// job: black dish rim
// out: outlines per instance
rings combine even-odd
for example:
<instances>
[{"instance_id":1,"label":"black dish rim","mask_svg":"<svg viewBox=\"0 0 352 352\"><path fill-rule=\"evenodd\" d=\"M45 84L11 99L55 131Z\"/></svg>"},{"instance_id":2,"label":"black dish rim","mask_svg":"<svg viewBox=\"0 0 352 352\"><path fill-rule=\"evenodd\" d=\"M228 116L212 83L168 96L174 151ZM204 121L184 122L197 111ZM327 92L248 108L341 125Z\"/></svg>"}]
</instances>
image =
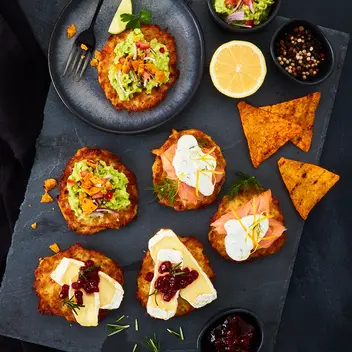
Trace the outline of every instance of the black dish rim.
<instances>
[{"instance_id":1,"label":"black dish rim","mask_svg":"<svg viewBox=\"0 0 352 352\"><path fill-rule=\"evenodd\" d=\"M70 0L65 6L59 15L56 21L50 36L48 51L48 66L52 84L61 100L68 109L68 110L82 121L95 128L102 131L117 134L132 135L150 131L159 127L179 115L189 104L198 90L204 74L205 60L205 48L204 35L200 25L199 21L190 7L184 0L179 0L179 4L184 7L189 14L193 22L198 33L201 54L199 59L200 61L200 69L194 89L185 102L176 109L172 115L166 118L161 122L149 127L141 129L137 129L132 131L116 130L103 127L88 120L84 115L79 113L70 105L70 101L64 98L64 96L59 86L55 82L56 76L53 71L54 52L53 44L54 38L56 34L56 30L61 19L72 2L77 0Z\"/></svg>"}]
</instances>

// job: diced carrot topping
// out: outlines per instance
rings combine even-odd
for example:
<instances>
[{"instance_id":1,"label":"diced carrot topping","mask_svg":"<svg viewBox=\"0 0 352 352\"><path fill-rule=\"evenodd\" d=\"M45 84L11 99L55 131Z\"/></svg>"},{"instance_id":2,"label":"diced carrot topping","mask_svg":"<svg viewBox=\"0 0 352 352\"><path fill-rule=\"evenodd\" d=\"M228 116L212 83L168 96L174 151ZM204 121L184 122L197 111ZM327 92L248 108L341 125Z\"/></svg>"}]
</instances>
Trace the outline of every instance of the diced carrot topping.
<instances>
[{"instance_id":1,"label":"diced carrot topping","mask_svg":"<svg viewBox=\"0 0 352 352\"><path fill-rule=\"evenodd\" d=\"M39 202L44 203L48 203L53 201L53 199L46 191L42 196L41 201Z\"/></svg>"},{"instance_id":2,"label":"diced carrot topping","mask_svg":"<svg viewBox=\"0 0 352 352\"><path fill-rule=\"evenodd\" d=\"M166 77L165 73L162 71L160 71L156 73L155 76L157 82L160 83L164 82Z\"/></svg>"},{"instance_id":3,"label":"diced carrot topping","mask_svg":"<svg viewBox=\"0 0 352 352\"><path fill-rule=\"evenodd\" d=\"M137 71L140 64L139 60L134 60L136 61L132 61L132 66L135 72L136 71Z\"/></svg>"},{"instance_id":4,"label":"diced carrot topping","mask_svg":"<svg viewBox=\"0 0 352 352\"><path fill-rule=\"evenodd\" d=\"M48 247L55 253L58 253L60 250L59 245L58 247L57 243L54 243Z\"/></svg>"},{"instance_id":5,"label":"diced carrot topping","mask_svg":"<svg viewBox=\"0 0 352 352\"><path fill-rule=\"evenodd\" d=\"M76 28L74 24L71 24L67 29L67 35L68 39L72 38L76 33L76 31L77 33Z\"/></svg>"},{"instance_id":6,"label":"diced carrot topping","mask_svg":"<svg viewBox=\"0 0 352 352\"><path fill-rule=\"evenodd\" d=\"M47 190L47 192L51 190L55 187L56 187L57 183L58 182L54 179L48 179L44 181L44 188L46 192Z\"/></svg>"},{"instance_id":7,"label":"diced carrot topping","mask_svg":"<svg viewBox=\"0 0 352 352\"><path fill-rule=\"evenodd\" d=\"M37 223L36 222L32 224L31 223L31 227L34 229L38 228L37 227Z\"/></svg>"}]
</instances>

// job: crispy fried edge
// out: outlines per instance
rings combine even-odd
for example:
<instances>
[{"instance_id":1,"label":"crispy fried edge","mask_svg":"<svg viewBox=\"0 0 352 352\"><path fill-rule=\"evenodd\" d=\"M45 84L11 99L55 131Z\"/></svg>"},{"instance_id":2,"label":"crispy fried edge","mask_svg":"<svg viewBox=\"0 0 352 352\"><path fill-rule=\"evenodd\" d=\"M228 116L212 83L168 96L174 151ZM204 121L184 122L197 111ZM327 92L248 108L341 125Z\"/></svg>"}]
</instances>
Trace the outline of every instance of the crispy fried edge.
<instances>
[{"instance_id":1,"label":"crispy fried edge","mask_svg":"<svg viewBox=\"0 0 352 352\"><path fill-rule=\"evenodd\" d=\"M71 309L62 303L62 300L58 297L62 287L50 278L51 273L61 261L63 257L71 258L76 260L85 261L89 259L93 260L97 264L101 264L101 270L114 279L122 285L124 284L123 271L121 267L114 261L98 251L85 249L78 243L65 250L58 253L52 256L41 258L38 266L35 271L35 280L33 284L36 294L39 298L38 309L41 314L45 314L63 316L67 320L71 322L76 322L75 318ZM110 310L99 310L99 321L101 321Z\"/></svg>"},{"instance_id":2,"label":"crispy fried edge","mask_svg":"<svg viewBox=\"0 0 352 352\"><path fill-rule=\"evenodd\" d=\"M201 138L207 141L210 148L216 147L215 152L217 161L217 165L226 170L226 162L219 146L214 142L210 136L199 130L195 129L184 130L179 132L174 129L173 128L172 133L166 141L160 148L151 150L156 157L152 167L153 179L153 183L154 187L159 184L167 178L167 173L163 169L161 155L169 148L178 141L179 138L184 135L192 135L197 138ZM213 203L221 189L226 177L226 171L224 171L224 175L220 182L216 182L213 194L209 196L203 196L203 200L196 204L197 205L184 206L179 196L176 196L173 204L170 203L168 199L161 199L158 197L158 203L174 208L175 211L194 210L205 207Z\"/></svg>"},{"instance_id":3,"label":"crispy fried edge","mask_svg":"<svg viewBox=\"0 0 352 352\"><path fill-rule=\"evenodd\" d=\"M131 112L143 111L147 109L151 109L160 103L164 98L167 92L177 79L179 75L179 72L176 67L177 59L177 54L175 41L173 36L167 32L167 30L162 31L158 25L142 25L141 28L146 40L149 41L155 38L160 42L168 47L170 60L169 64L170 74L169 81L165 84L153 89L151 94L147 94L144 92L135 94L134 97L126 101L120 100L116 91L112 86L108 77L108 71L112 61L115 56L114 49L119 42L124 40L131 31L132 30L127 30L118 35L111 35L101 52L101 59L98 65L98 80L106 96L111 102L117 110L124 109Z\"/></svg>"},{"instance_id":4,"label":"crispy fried edge","mask_svg":"<svg viewBox=\"0 0 352 352\"><path fill-rule=\"evenodd\" d=\"M70 229L75 232L82 235L91 235L104 229L113 228L117 229L128 224L130 222L136 217L138 206L138 193L135 176L131 170L130 170L121 163L119 158L109 151L104 149L84 147L78 150L74 156L69 161L64 171L59 184L59 190L58 203L62 213ZM115 214L104 214L104 217L100 218L89 219L89 221L82 219L78 220L73 210L71 210L68 199L67 182L68 177L71 175L74 165L78 162L85 159L97 160L104 160L108 165L112 165L117 170L124 173L128 179L127 192L129 193L131 202L128 208L119 211L119 220L118 222Z\"/></svg>"},{"instance_id":5,"label":"crispy fried edge","mask_svg":"<svg viewBox=\"0 0 352 352\"><path fill-rule=\"evenodd\" d=\"M210 230L208 234L208 238L213 248L225 259L238 263L245 263L257 257L263 257L269 255L274 254L281 249L285 242L286 237L283 233L270 247L259 249L252 254L250 256L247 260L239 262L234 260L227 254L225 246L225 240L226 234L219 234L214 227L210 226ZM228 196L223 197L216 212L211 219L210 224L214 222L230 211L230 205L232 209L238 209L253 198L254 196L263 192L263 188L258 190L256 187L251 187L245 191L241 191L232 201ZM284 224L284 217L279 207L279 202L273 196L270 210L270 214L275 219Z\"/></svg>"},{"instance_id":6,"label":"crispy fried edge","mask_svg":"<svg viewBox=\"0 0 352 352\"><path fill-rule=\"evenodd\" d=\"M196 260L202 269L211 280L214 280L215 274L210 264L209 259L207 255L203 253L204 248L201 242L194 237L183 237L177 236L180 240L187 248ZM148 299L150 284L145 278L146 274L149 272L154 272L154 262L150 254L150 251L148 250L145 255L143 259L141 269L137 278L137 299L139 300L143 307L146 307ZM194 309L187 301L180 297L179 296L177 310L175 316L183 316L191 313Z\"/></svg>"}]
</instances>

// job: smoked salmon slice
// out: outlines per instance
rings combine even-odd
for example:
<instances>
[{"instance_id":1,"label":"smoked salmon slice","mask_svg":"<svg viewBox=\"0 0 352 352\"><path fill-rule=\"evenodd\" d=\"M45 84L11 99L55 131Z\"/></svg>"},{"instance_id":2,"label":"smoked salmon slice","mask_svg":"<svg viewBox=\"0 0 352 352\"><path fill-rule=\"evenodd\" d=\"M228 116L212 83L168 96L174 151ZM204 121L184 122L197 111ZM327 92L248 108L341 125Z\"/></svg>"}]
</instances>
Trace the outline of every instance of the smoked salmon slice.
<instances>
[{"instance_id":1,"label":"smoked salmon slice","mask_svg":"<svg viewBox=\"0 0 352 352\"><path fill-rule=\"evenodd\" d=\"M182 201L184 205L196 205L200 200L201 202L204 198L203 194L196 195L195 188L179 181L178 194ZM171 179L177 179L176 173L172 163L175 155L176 154L177 144L173 144L172 146L168 148L165 152L160 155L162 163L163 169L167 174L167 177ZM214 174L216 182L220 182L224 176L224 169L217 167L215 171L218 173ZM206 153L207 151L204 147L203 152ZM215 157L215 154L210 154Z\"/></svg>"},{"instance_id":2,"label":"smoked salmon slice","mask_svg":"<svg viewBox=\"0 0 352 352\"><path fill-rule=\"evenodd\" d=\"M256 196L255 196L248 202L238 209L236 211L237 216L241 218L249 215L260 214L264 212L269 213L270 209L270 205L272 200L271 190L268 190ZM282 223L270 217L269 222L269 229L259 244L259 248L266 248L270 247L275 240L279 238L286 229ZM227 234L224 226L227 221L231 220L236 219L233 211L222 216L217 220L211 224L216 230L220 234Z\"/></svg>"}]
</instances>

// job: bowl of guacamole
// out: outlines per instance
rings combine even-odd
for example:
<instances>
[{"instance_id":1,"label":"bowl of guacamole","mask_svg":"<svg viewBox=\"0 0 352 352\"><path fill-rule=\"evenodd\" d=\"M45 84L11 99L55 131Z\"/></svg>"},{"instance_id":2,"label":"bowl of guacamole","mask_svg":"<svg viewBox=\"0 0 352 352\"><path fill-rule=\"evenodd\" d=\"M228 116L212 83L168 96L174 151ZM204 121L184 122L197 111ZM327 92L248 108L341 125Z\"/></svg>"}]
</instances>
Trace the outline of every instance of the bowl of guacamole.
<instances>
[{"instance_id":1,"label":"bowl of guacamole","mask_svg":"<svg viewBox=\"0 0 352 352\"><path fill-rule=\"evenodd\" d=\"M276 16L279 10L281 4L281 0L207 0L210 13L215 22L224 29L235 33L254 32L258 31L268 25Z\"/></svg>"}]
</instances>

